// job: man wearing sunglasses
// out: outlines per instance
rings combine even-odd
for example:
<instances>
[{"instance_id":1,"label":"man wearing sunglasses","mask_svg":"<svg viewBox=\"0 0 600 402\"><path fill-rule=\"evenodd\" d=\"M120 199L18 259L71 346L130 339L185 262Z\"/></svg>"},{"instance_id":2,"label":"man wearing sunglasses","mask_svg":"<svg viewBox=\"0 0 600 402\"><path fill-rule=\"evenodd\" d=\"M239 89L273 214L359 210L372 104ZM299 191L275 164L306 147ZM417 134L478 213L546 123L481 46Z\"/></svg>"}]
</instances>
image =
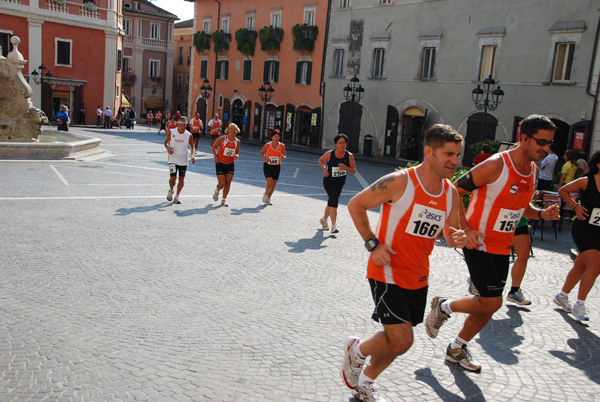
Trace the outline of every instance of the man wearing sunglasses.
<instances>
[{"instance_id":1,"label":"man wearing sunglasses","mask_svg":"<svg viewBox=\"0 0 600 402\"><path fill-rule=\"evenodd\" d=\"M459 364L466 370L479 372L482 366L474 360L467 349L467 343L484 328L493 315L502 305L502 295L508 274L510 247L513 243L514 232L521 217L533 219L555 220L559 219L559 208L556 204L546 209L539 209L531 204L538 173L535 163L547 155L556 127L547 117L540 115L530 115L520 122L520 144L516 148L496 154L476 166L454 183L460 195L472 192L471 198L466 214L461 214L461 228L466 228L467 242L463 252L473 283L479 292L479 296L469 296L453 300L440 297L433 298L425 326L429 337L436 338L439 329L454 311L468 314L461 330L455 340L447 346L446 360Z\"/></svg>"}]
</instances>

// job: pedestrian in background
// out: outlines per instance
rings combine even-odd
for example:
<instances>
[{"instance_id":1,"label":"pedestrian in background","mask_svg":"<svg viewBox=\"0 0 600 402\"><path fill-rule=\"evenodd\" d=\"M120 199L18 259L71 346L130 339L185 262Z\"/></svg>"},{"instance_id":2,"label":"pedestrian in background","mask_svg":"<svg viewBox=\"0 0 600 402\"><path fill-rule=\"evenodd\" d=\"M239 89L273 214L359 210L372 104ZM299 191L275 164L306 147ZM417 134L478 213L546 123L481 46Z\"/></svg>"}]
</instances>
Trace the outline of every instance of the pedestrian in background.
<instances>
[{"instance_id":1,"label":"pedestrian in background","mask_svg":"<svg viewBox=\"0 0 600 402\"><path fill-rule=\"evenodd\" d=\"M68 109L66 105L61 105L60 107L60 111L56 113L55 118L58 122L58 125L57 130L64 131L69 131L69 123L70 121L68 113Z\"/></svg>"},{"instance_id":2,"label":"pedestrian in background","mask_svg":"<svg viewBox=\"0 0 600 402\"><path fill-rule=\"evenodd\" d=\"M559 183L559 188L566 184L572 182L575 178L578 166L577 161L577 153L573 150L567 150L564 155L565 163L561 170L561 177Z\"/></svg>"},{"instance_id":3,"label":"pedestrian in background","mask_svg":"<svg viewBox=\"0 0 600 402\"><path fill-rule=\"evenodd\" d=\"M325 209L324 214L320 221L323 230L328 230L328 219L331 218L331 233L334 234L339 232L336 225L339 200L346 178L347 173L356 173L354 157L351 153L346 150L348 138L345 134L338 134L334 139L335 149L326 152L318 161L319 164L323 171L323 186L328 196L327 205Z\"/></svg>"},{"instance_id":4,"label":"pedestrian in background","mask_svg":"<svg viewBox=\"0 0 600 402\"><path fill-rule=\"evenodd\" d=\"M475 157L473 161L473 165L476 165L484 161L490 157L492 156L491 151L491 147L489 144L485 143L481 146L481 152Z\"/></svg>"},{"instance_id":5,"label":"pedestrian in background","mask_svg":"<svg viewBox=\"0 0 600 402\"><path fill-rule=\"evenodd\" d=\"M541 165L538 182L538 190L544 190L553 191L552 182L554 178L554 174L555 168L559 158L556 154L558 148L555 143L551 143L549 147L549 152L547 156L542 160Z\"/></svg>"}]
</instances>

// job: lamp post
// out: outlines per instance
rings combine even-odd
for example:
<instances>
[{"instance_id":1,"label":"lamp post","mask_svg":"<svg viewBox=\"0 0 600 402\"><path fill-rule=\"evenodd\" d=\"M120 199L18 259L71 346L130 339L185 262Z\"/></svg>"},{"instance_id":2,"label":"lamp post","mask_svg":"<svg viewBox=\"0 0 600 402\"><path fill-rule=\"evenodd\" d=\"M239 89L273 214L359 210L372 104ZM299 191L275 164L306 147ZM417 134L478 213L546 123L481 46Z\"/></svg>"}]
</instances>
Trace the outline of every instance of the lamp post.
<instances>
[{"instance_id":1,"label":"lamp post","mask_svg":"<svg viewBox=\"0 0 600 402\"><path fill-rule=\"evenodd\" d=\"M45 113L43 110L43 88L44 72L46 68L42 63L38 68L37 70L33 70L30 74L33 80L36 85L40 85L40 96L41 100L40 105L40 109ZM45 75L46 78L50 78L54 76L53 75L49 70ZM49 117L52 118L52 116Z\"/></svg>"},{"instance_id":2,"label":"lamp post","mask_svg":"<svg viewBox=\"0 0 600 402\"><path fill-rule=\"evenodd\" d=\"M358 141L354 137L353 133L354 107L354 103L360 103L365 91L359 83L360 81L355 74L350 80L350 83L346 85L343 90L346 101L350 101L350 131L349 135L350 141L349 147L351 152L358 152ZM353 146L356 145L356 148Z\"/></svg>"},{"instance_id":3,"label":"lamp post","mask_svg":"<svg viewBox=\"0 0 600 402\"><path fill-rule=\"evenodd\" d=\"M502 101L504 93L499 86L494 89L495 84L495 80L490 76L483 81L483 90L479 84L477 87L472 90L472 99L477 109L484 111L483 122L481 132L481 141L483 141L485 127L487 115L487 110L494 111ZM485 99L482 98L485 94ZM490 99L490 94L491 96L491 102Z\"/></svg>"},{"instance_id":4,"label":"lamp post","mask_svg":"<svg viewBox=\"0 0 600 402\"><path fill-rule=\"evenodd\" d=\"M258 89L260 98L263 103L263 117L261 120L260 137L263 142L265 141L264 129L266 126L265 118L266 120L266 104L271 100L273 96L275 91L272 87L269 81L265 81L263 85Z\"/></svg>"},{"instance_id":5,"label":"lamp post","mask_svg":"<svg viewBox=\"0 0 600 402\"><path fill-rule=\"evenodd\" d=\"M200 89L202 98L204 99L205 103L205 123L203 126L203 136L207 135L206 134L206 127L208 123L208 107L207 100L210 96L210 92L211 92L213 88L210 85L209 81L205 78L203 81L203 84Z\"/></svg>"}]
</instances>

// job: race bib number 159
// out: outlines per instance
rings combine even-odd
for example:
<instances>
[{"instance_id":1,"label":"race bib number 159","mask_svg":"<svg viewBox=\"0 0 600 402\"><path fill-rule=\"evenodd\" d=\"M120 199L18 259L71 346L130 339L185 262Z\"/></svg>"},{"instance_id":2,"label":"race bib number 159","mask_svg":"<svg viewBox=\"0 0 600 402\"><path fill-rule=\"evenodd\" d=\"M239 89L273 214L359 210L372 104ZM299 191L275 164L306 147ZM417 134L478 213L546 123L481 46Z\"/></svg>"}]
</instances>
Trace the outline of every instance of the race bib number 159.
<instances>
[{"instance_id":1,"label":"race bib number 159","mask_svg":"<svg viewBox=\"0 0 600 402\"><path fill-rule=\"evenodd\" d=\"M515 231L519 221L522 215L523 210L511 210L501 208L493 228L494 231L506 233L510 233Z\"/></svg>"}]
</instances>

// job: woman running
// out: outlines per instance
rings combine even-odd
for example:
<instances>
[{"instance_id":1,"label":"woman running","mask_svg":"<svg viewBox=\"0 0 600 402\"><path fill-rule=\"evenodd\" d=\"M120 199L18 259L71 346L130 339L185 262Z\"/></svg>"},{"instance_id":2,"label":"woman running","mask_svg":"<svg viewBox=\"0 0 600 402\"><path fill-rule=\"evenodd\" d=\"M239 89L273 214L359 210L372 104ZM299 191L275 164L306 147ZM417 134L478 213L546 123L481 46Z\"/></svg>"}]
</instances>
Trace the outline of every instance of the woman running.
<instances>
[{"instance_id":1,"label":"woman running","mask_svg":"<svg viewBox=\"0 0 600 402\"><path fill-rule=\"evenodd\" d=\"M285 145L279 142L280 138L280 131L276 129L271 132L271 142L264 145L260 152L261 157L266 161L263 165L263 172L267 182L262 201L268 205L272 205L271 198L278 180L280 173L280 169L282 160L286 159L286 149Z\"/></svg>"},{"instance_id":2,"label":"woman running","mask_svg":"<svg viewBox=\"0 0 600 402\"><path fill-rule=\"evenodd\" d=\"M324 173L323 185L328 195L328 201L323 216L320 220L323 230L328 230L328 218L331 217L332 226L331 227L331 233L337 233L339 232L336 226L338 202L345 182L347 173L356 173L354 158L352 154L346 150L348 138L345 134L338 134L334 139L335 149L326 152L318 161Z\"/></svg>"},{"instance_id":3,"label":"woman running","mask_svg":"<svg viewBox=\"0 0 600 402\"><path fill-rule=\"evenodd\" d=\"M152 110L149 110L146 116L148 124L149 129L152 129L152 124L154 117Z\"/></svg>"},{"instance_id":4,"label":"woman running","mask_svg":"<svg viewBox=\"0 0 600 402\"><path fill-rule=\"evenodd\" d=\"M241 131L235 123L230 123L225 132L226 135L219 137L213 144L211 148L215 159L216 169L216 173L218 182L213 197L213 201L218 201L220 191L223 190L223 197L221 201L221 206L227 207L226 197L228 195L235 168L234 163L239 156L241 142L235 136Z\"/></svg>"},{"instance_id":5,"label":"woman running","mask_svg":"<svg viewBox=\"0 0 600 402\"><path fill-rule=\"evenodd\" d=\"M589 163L590 170L586 175L560 188L558 192L565 202L573 207L577 219L573 222L571 231L573 240L579 251L572 268L566 278L560 293L555 296L554 302L568 312L572 312L574 318L579 321L589 321L584 303L600 272L600 155L600 151L596 151L592 156ZM572 308L568 300L568 294L574 287L579 282L577 301ZM576 202L569 193L581 191L580 205Z\"/></svg>"}]
</instances>

